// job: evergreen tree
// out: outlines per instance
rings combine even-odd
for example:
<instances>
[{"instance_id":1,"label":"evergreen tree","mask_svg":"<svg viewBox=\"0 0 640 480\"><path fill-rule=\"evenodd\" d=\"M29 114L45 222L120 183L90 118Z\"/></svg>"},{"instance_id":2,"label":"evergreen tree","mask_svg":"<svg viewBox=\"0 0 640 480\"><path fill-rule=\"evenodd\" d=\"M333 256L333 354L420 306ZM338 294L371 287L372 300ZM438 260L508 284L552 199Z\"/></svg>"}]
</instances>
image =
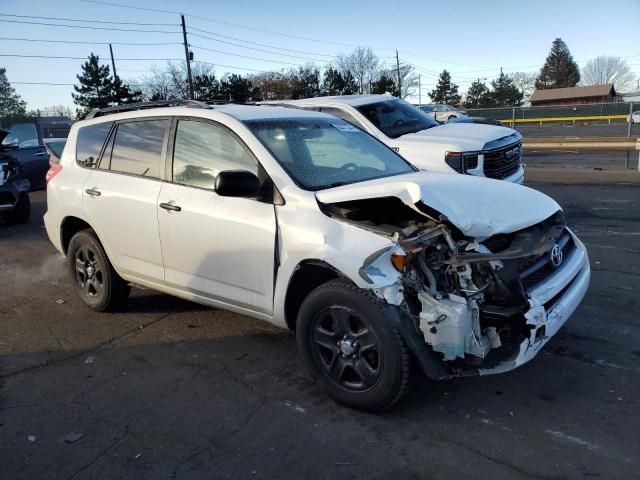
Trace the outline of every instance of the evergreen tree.
<instances>
[{"instance_id":1,"label":"evergreen tree","mask_svg":"<svg viewBox=\"0 0 640 480\"><path fill-rule=\"evenodd\" d=\"M231 74L222 79L220 83L220 91L225 100L238 103L244 103L258 96L258 92L253 88L251 80L249 78L245 78L237 74Z\"/></svg>"},{"instance_id":2,"label":"evergreen tree","mask_svg":"<svg viewBox=\"0 0 640 480\"><path fill-rule=\"evenodd\" d=\"M397 96L398 94L396 84L393 78L389 72L382 72L380 76L376 80L371 83L371 94L382 94L389 93Z\"/></svg>"},{"instance_id":3,"label":"evergreen tree","mask_svg":"<svg viewBox=\"0 0 640 480\"><path fill-rule=\"evenodd\" d=\"M3 118L26 115L26 103L15 91L8 80L5 68L0 68L0 117Z\"/></svg>"},{"instance_id":4,"label":"evergreen tree","mask_svg":"<svg viewBox=\"0 0 640 480\"><path fill-rule=\"evenodd\" d=\"M193 83L194 99L201 101L213 101L219 99L221 95L221 90L220 83L216 78L214 74L204 73L193 76Z\"/></svg>"},{"instance_id":5,"label":"evergreen tree","mask_svg":"<svg viewBox=\"0 0 640 480\"><path fill-rule=\"evenodd\" d=\"M486 84L478 79L471 84L467 92L465 100L465 106L467 107L478 108L490 106L492 102L490 95L489 89Z\"/></svg>"},{"instance_id":6,"label":"evergreen tree","mask_svg":"<svg viewBox=\"0 0 640 480\"><path fill-rule=\"evenodd\" d=\"M325 70L321 89L322 95L351 95L357 93L358 87L352 74L348 71L343 74L338 70L330 66Z\"/></svg>"},{"instance_id":7,"label":"evergreen tree","mask_svg":"<svg viewBox=\"0 0 640 480\"><path fill-rule=\"evenodd\" d=\"M122 81L117 75L113 82L110 103L119 105L123 104L141 102L143 95L139 89L133 89L128 85L122 82Z\"/></svg>"},{"instance_id":8,"label":"evergreen tree","mask_svg":"<svg viewBox=\"0 0 640 480\"><path fill-rule=\"evenodd\" d=\"M343 82L342 90L341 95L353 95L358 93L358 86L356 81L353 75L350 71L347 71L342 74Z\"/></svg>"},{"instance_id":9,"label":"evergreen tree","mask_svg":"<svg viewBox=\"0 0 640 480\"><path fill-rule=\"evenodd\" d=\"M290 81L292 89L291 94L291 99L312 98L320 95L320 72L316 67L310 66L306 66L302 67L299 67L297 71L292 69L290 73Z\"/></svg>"},{"instance_id":10,"label":"evergreen tree","mask_svg":"<svg viewBox=\"0 0 640 480\"><path fill-rule=\"evenodd\" d=\"M74 89L76 93L71 93L75 104L83 108L77 108L77 118L83 118L92 110L96 108L103 108L113 105L119 105L129 103L141 102L143 94L139 89L133 89L118 77L114 79L110 74L109 66L100 64L99 57L91 53L87 60L82 66L82 74L77 76L80 85L74 85Z\"/></svg>"},{"instance_id":11,"label":"evergreen tree","mask_svg":"<svg viewBox=\"0 0 640 480\"><path fill-rule=\"evenodd\" d=\"M506 106L517 106L521 105L523 98L523 94L514 83L510 77L501 72L499 77L491 83L492 87L492 90L489 96L492 100L493 106L499 107Z\"/></svg>"},{"instance_id":12,"label":"evergreen tree","mask_svg":"<svg viewBox=\"0 0 640 480\"><path fill-rule=\"evenodd\" d=\"M435 89L429 93L433 103L442 103L456 105L460 104L461 97L458 91L458 86L451 82L451 77L448 71L445 69L440 75Z\"/></svg>"},{"instance_id":13,"label":"evergreen tree","mask_svg":"<svg viewBox=\"0 0 640 480\"><path fill-rule=\"evenodd\" d=\"M580 72L577 64L573 59L568 47L562 39L556 38L553 43L549 54L536 80L535 85L536 89L547 89L569 87L577 85L580 80Z\"/></svg>"},{"instance_id":14,"label":"evergreen tree","mask_svg":"<svg viewBox=\"0 0 640 480\"><path fill-rule=\"evenodd\" d=\"M72 93L72 97L74 101L80 108L77 109L77 117L81 119L85 117L90 111L96 108L103 108L107 107L112 99L113 89L113 83L108 66L99 64L99 57L91 53L88 60L82 66L82 74L77 76L80 85L74 85L74 89L76 93Z\"/></svg>"}]
</instances>

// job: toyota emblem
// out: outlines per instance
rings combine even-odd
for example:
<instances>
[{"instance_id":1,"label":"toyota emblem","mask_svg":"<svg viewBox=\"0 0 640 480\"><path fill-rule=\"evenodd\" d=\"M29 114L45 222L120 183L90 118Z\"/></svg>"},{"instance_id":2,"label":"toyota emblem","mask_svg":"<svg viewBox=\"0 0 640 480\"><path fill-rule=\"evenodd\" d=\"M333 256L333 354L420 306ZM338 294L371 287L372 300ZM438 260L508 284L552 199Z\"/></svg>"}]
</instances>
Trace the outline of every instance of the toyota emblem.
<instances>
[{"instance_id":1,"label":"toyota emblem","mask_svg":"<svg viewBox=\"0 0 640 480\"><path fill-rule=\"evenodd\" d=\"M556 243L552 249L551 249L549 258L552 265L556 268L560 266L563 260L563 255L562 248L557 244Z\"/></svg>"}]
</instances>

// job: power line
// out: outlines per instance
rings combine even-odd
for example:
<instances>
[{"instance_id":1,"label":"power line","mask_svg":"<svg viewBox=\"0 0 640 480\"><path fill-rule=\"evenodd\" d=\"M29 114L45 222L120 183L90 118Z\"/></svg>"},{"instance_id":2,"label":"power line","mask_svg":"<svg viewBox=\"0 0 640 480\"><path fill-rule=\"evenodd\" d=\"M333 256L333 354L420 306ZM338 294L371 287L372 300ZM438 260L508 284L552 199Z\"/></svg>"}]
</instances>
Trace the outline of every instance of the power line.
<instances>
[{"instance_id":1,"label":"power line","mask_svg":"<svg viewBox=\"0 0 640 480\"><path fill-rule=\"evenodd\" d=\"M192 47L212 52L217 53L249 59L267 62L272 63L278 63L288 65L298 66L302 64L289 62L273 60L266 59L238 54L230 53L218 50L212 49L207 48L196 45L191 44Z\"/></svg>"},{"instance_id":2,"label":"power line","mask_svg":"<svg viewBox=\"0 0 640 480\"><path fill-rule=\"evenodd\" d=\"M0 37L0 40L19 41L33 42L52 43L75 44L102 45L109 45L109 43L114 45L137 46L158 46L179 45L183 45L179 42L159 42L161 43L153 42L100 42L78 41L56 40L38 39L15 37Z\"/></svg>"},{"instance_id":3,"label":"power line","mask_svg":"<svg viewBox=\"0 0 640 480\"><path fill-rule=\"evenodd\" d=\"M126 25L149 26L177 26L177 24L165 23L146 23L130 22L112 21L108 21L89 19L78 19L58 17L32 16L27 15L7 14L0 14L0 16L4 17L25 18L31 19L50 20L60 21L77 22L90 23L111 24Z\"/></svg>"},{"instance_id":4,"label":"power line","mask_svg":"<svg viewBox=\"0 0 640 480\"><path fill-rule=\"evenodd\" d=\"M59 27L82 29L99 30L113 31L132 32L154 33L177 34L181 32L176 31L154 30L128 29L100 27L92 26L70 25L56 24L50 23L15 20L0 19L0 22L10 23L25 24Z\"/></svg>"},{"instance_id":5,"label":"power line","mask_svg":"<svg viewBox=\"0 0 640 480\"><path fill-rule=\"evenodd\" d=\"M55 59L64 59L81 60L85 60L89 57L58 56L40 55L9 54L0 54L0 57L30 58ZM118 58L115 60L122 61L180 61L183 59L169 58Z\"/></svg>"},{"instance_id":6,"label":"power line","mask_svg":"<svg viewBox=\"0 0 640 480\"><path fill-rule=\"evenodd\" d=\"M267 50L262 49L251 46L242 45L231 42L226 41L217 39L210 37L189 32L190 36L211 40L217 42L235 46L242 48L249 49L253 51L258 51L275 55L283 56L293 58L298 58L311 61L329 61L326 59L316 59L294 55L287 54L278 52L274 52Z\"/></svg>"},{"instance_id":7,"label":"power line","mask_svg":"<svg viewBox=\"0 0 640 480\"><path fill-rule=\"evenodd\" d=\"M271 45L244 40L234 37L224 35L193 27L189 27L189 30L197 31L198 32L216 36L217 37L221 37L226 39L233 40L249 44L280 50L297 53L301 53L309 55L323 56L328 57L335 58L335 55L326 54L304 51L297 50L284 48Z\"/></svg>"},{"instance_id":8,"label":"power line","mask_svg":"<svg viewBox=\"0 0 640 480\"><path fill-rule=\"evenodd\" d=\"M217 20L206 17L184 13L185 16L210 22L264 33L290 38L328 44L351 47L359 47L363 45L351 44L347 43L316 39L314 38L284 33L267 30L234 23ZM162 13L175 14L182 14L182 12L167 10L133 6L119 3L115 3L95 0L81 0L84 2L110 6L115 7L125 8ZM386 48L376 48L380 50L392 51L394 49Z\"/></svg>"}]
</instances>

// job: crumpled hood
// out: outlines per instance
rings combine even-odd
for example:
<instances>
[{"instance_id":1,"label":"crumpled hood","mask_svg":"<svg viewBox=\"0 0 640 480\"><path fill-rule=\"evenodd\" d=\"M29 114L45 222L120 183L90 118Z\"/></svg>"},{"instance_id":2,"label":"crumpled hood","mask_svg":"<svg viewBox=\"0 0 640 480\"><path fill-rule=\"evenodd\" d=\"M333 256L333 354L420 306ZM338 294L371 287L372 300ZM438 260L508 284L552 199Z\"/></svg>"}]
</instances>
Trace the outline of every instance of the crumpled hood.
<instances>
[{"instance_id":1,"label":"crumpled hood","mask_svg":"<svg viewBox=\"0 0 640 480\"><path fill-rule=\"evenodd\" d=\"M426 142L433 143L435 142L449 145L457 145L463 143L466 150L481 150L488 143L495 140L509 136L515 133L512 129L500 126L466 123L450 123L434 127L415 133L404 135L397 140L412 142Z\"/></svg>"},{"instance_id":2,"label":"crumpled hood","mask_svg":"<svg viewBox=\"0 0 640 480\"><path fill-rule=\"evenodd\" d=\"M503 181L465 175L457 175L422 171L414 173L389 177L337 187L316 192L316 197L319 202L326 204L365 199L395 196L413 208L417 208L415 203L421 202L444 215L466 236L484 238L501 233L509 233L520 230L545 220L561 208L554 200L542 193L527 187Z\"/></svg>"}]
</instances>

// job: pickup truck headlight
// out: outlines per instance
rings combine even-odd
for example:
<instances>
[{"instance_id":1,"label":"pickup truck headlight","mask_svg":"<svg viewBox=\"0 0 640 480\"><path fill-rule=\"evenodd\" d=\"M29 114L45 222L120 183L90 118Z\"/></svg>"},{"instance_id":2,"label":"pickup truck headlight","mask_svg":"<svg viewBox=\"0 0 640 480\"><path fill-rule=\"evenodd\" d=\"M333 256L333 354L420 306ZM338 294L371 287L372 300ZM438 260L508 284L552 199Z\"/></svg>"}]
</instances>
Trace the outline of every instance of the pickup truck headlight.
<instances>
[{"instance_id":1,"label":"pickup truck headlight","mask_svg":"<svg viewBox=\"0 0 640 480\"><path fill-rule=\"evenodd\" d=\"M469 170L477 168L478 164L478 155L470 153L466 154L461 152L447 152L445 157L445 161L448 165L459 173L465 173Z\"/></svg>"}]
</instances>

